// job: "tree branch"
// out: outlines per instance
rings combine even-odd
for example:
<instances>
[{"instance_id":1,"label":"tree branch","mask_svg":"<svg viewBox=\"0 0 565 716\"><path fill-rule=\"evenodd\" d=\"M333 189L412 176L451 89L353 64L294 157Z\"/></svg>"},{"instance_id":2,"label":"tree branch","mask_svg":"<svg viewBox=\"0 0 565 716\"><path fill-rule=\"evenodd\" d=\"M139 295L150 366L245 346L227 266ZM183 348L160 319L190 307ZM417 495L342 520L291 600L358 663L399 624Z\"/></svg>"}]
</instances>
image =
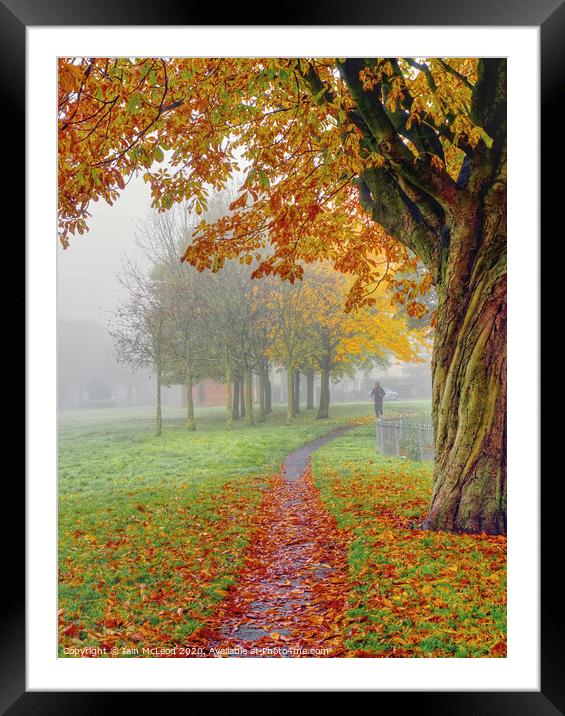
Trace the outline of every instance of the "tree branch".
<instances>
[{"instance_id":1,"label":"tree branch","mask_svg":"<svg viewBox=\"0 0 565 716\"><path fill-rule=\"evenodd\" d=\"M416 253L435 279L439 270L437 250L439 242L437 230L429 225L419 208L398 185L392 175L384 168L368 170L357 182L361 205L369 213L373 220L381 225L388 234Z\"/></svg>"},{"instance_id":2,"label":"tree branch","mask_svg":"<svg viewBox=\"0 0 565 716\"><path fill-rule=\"evenodd\" d=\"M471 118L473 122L484 129L494 139L506 136L506 97L507 93L506 86L507 62L505 58L481 58L478 63L478 79L473 88L471 100Z\"/></svg>"},{"instance_id":3,"label":"tree branch","mask_svg":"<svg viewBox=\"0 0 565 716\"><path fill-rule=\"evenodd\" d=\"M386 161L392 170L401 174L412 184L441 202L450 200L456 190L456 185L446 172L432 167L427 160L417 159L401 139L378 97L374 91L364 91L359 74L365 65L362 59L348 59L343 62L337 61L337 65L356 103L357 108Z\"/></svg>"},{"instance_id":4,"label":"tree branch","mask_svg":"<svg viewBox=\"0 0 565 716\"><path fill-rule=\"evenodd\" d=\"M474 86L467 78L452 67L446 62L442 59L438 57L437 61L444 70L453 76L457 77L469 90L473 91Z\"/></svg>"}]
</instances>

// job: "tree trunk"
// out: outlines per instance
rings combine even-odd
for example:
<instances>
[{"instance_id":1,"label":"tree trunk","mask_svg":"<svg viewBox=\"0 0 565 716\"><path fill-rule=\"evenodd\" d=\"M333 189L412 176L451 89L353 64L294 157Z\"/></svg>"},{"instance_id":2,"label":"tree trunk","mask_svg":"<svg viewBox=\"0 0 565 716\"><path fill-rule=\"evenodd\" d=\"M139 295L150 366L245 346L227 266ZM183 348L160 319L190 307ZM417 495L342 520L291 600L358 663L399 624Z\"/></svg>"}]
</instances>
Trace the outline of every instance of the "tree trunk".
<instances>
[{"instance_id":1,"label":"tree trunk","mask_svg":"<svg viewBox=\"0 0 565 716\"><path fill-rule=\"evenodd\" d=\"M281 404L288 403L288 378L286 368L281 368L280 373L280 400Z\"/></svg>"},{"instance_id":2,"label":"tree trunk","mask_svg":"<svg viewBox=\"0 0 565 716\"><path fill-rule=\"evenodd\" d=\"M329 419L330 389L330 369L327 367L323 367L321 371L321 385L320 400L316 419Z\"/></svg>"},{"instance_id":3,"label":"tree trunk","mask_svg":"<svg viewBox=\"0 0 565 716\"><path fill-rule=\"evenodd\" d=\"M310 370L306 373L307 381L306 410L310 410L314 409L314 379L315 375L314 371Z\"/></svg>"},{"instance_id":4,"label":"tree trunk","mask_svg":"<svg viewBox=\"0 0 565 716\"><path fill-rule=\"evenodd\" d=\"M258 373L258 387L259 409L259 422L265 422L265 370L263 365L260 365Z\"/></svg>"},{"instance_id":5,"label":"tree trunk","mask_svg":"<svg viewBox=\"0 0 565 716\"><path fill-rule=\"evenodd\" d=\"M240 408L240 418L244 418L246 414L245 405L245 385L244 376L242 375L239 382L240 392L239 404Z\"/></svg>"},{"instance_id":6,"label":"tree trunk","mask_svg":"<svg viewBox=\"0 0 565 716\"><path fill-rule=\"evenodd\" d=\"M233 403L235 395L235 393L232 397L232 368L226 360L226 403L227 415L226 426L228 431L233 430L233 417L234 407Z\"/></svg>"},{"instance_id":7,"label":"tree trunk","mask_svg":"<svg viewBox=\"0 0 565 716\"><path fill-rule=\"evenodd\" d=\"M156 377L156 436L160 436L162 431L162 421L161 398L161 371L159 370Z\"/></svg>"},{"instance_id":8,"label":"tree trunk","mask_svg":"<svg viewBox=\"0 0 565 716\"><path fill-rule=\"evenodd\" d=\"M264 376L264 382L265 404L265 413L269 414L273 412L272 407L272 387L270 377L270 367L268 362L265 367Z\"/></svg>"},{"instance_id":9,"label":"tree trunk","mask_svg":"<svg viewBox=\"0 0 565 716\"><path fill-rule=\"evenodd\" d=\"M248 426L254 426L253 405L253 378L251 370L246 370L244 375L245 393L245 421Z\"/></svg>"},{"instance_id":10,"label":"tree trunk","mask_svg":"<svg viewBox=\"0 0 565 716\"><path fill-rule=\"evenodd\" d=\"M438 307L432 364L432 419L434 424L436 457L431 505L423 527L468 532L506 533L506 133L507 63L505 58L480 58L477 65L477 78L471 90L469 117L490 136L490 142L462 143L465 156L456 183L445 173L423 162L414 162L403 141L409 128L403 120L398 125L381 102L373 87L364 87L360 76L364 61L351 57L338 66L362 117L364 138L371 144L375 139L383 156L384 166L363 171L359 186L360 203L387 232L416 253L428 269L438 292ZM414 136L419 151L444 154L432 130L422 124ZM399 101L408 115L412 99L407 94Z\"/></svg>"},{"instance_id":11,"label":"tree trunk","mask_svg":"<svg viewBox=\"0 0 565 716\"><path fill-rule=\"evenodd\" d=\"M287 424L291 424L293 422L294 412L294 387L293 370L290 366L286 369L286 373L287 399Z\"/></svg>"},{"instance_id":12,"label":"tree trunk","mask_svg":"<svg viewBox=\"0 0 565 716\"><path fill-rule=\"evenodd\" d=\"M423 526L428 529L497 534L506 534L506 233L505 196L501 198L495 184L473 215L468 209L460 225L468 228L452 233L450 251L438 290L438 311L432 363L433 392L432 405L436 452L433 489L429 512ZM469 236L469 226L476 232Z\"/></svg>"},{"instance_id":13,"label":"tree trunk","mask_svg":"<svg viewBox=\"0 0 565 716\"><path fill-rule=\"evenodd\" d=\"M293 406L294 410L294 414L297 415L300 413L300 370L296 369L294 372L294 402Z\"/></svg>"},{"instance_id":14,"label":"tree trunk","mask_svg":"<svg viewBox=\"0 0 565 716\"><path fill-rule=\"evenodd\" d=\"M232 412L232 416L233 420L238 420L240 417L240 382L238 377L233 380L233 393Z\"/></svg>"},{"instance_id":15,"label":"tree trunk","mask_svg":"<svg viewBox=\"0 0 565 716\"><path fill-rule=\"evenodd\" d=\"M187 429L190 431L195 431L196 427L194 411L193 394L193 383L192 372L188 370L186 378L186 390L187 412Z\"/></svg>"}]
</instances>

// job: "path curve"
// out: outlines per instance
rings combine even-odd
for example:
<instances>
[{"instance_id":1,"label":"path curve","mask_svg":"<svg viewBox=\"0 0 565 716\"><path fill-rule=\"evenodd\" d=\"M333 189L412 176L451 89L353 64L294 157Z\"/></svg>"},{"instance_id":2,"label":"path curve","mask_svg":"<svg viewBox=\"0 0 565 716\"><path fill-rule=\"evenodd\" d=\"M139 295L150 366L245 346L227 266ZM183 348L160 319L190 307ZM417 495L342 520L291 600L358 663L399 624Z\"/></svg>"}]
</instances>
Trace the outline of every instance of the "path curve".
<instances>
[{"instance_id":1,"label":"path curve","mask_svg":"<svg viewBox=\"0 0 565 716\"><path fill-rule=\"evenodd\" d=\"M297 480L304 474L310 462L311 455L323 445L339 437L349 430L358 426L354 425L344 425L322 436L303 445L287 455L283 464L283 475L286 480Z\"/></svg>"},{"instance_id":2,"label":"path curve","mask_svg":"<svg viewBox=\"0 0 565 716\"><path fill-rule=\"evenodd\" d=\"M232 586L208 631L210 638L207 651L209 656L257 657L337 656L344 652L338 625L345 612L347 588L347 547L334 519L324 507L311 476L310 456L323 445L341 436L357 425L345 425L303 445L287 455L280 472L265 495L259 514L257 529L248 548L245 562L237 583Z\"/></svg>"}]
</instances>

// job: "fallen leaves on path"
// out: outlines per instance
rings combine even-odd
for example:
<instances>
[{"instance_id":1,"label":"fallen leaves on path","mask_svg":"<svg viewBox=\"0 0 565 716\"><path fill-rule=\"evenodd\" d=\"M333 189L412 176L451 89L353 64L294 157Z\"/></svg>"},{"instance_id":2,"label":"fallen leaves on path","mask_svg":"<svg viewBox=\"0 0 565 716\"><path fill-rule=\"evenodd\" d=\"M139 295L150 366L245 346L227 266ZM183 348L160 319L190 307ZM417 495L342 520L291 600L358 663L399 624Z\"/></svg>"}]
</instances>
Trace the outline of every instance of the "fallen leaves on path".
<instances>
[{"instance_id":1,"label":"fallen leaves on path","mask_svg":"<svg viewBox=\"0 0 565 716\"><path fill-rule=\"evenodd\" d=\"M345 535L338 530L336 521L323 506L309 469L298 480L285 480L280 474L273 478L270 490L266 494L259 513L257 525L238 582L229 589L227 598L205 628L194 633L190 640L192 644L201 644L209 656L248 656L303 657L312 656L337 657L345 654L342 637L348 591L347 574L347 548Z\"/></svg>"}]
</instances>

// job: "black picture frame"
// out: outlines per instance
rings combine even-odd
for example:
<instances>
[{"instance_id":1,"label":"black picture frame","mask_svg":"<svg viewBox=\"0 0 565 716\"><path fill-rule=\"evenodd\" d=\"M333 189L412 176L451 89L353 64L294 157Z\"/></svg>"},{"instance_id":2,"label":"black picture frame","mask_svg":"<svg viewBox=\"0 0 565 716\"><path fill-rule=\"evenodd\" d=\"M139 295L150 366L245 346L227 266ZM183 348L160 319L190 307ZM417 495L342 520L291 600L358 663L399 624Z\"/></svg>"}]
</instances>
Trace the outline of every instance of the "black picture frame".
<instances>
[{"instance_id":1,"label":"black picture frame","mask_svg":"<svg viewBox=\"0 0 565 716\"><path fill-rule=\"evenodd\" d=\"M333 0L326 0L323 5L289 2L272 8L271 16L266 15L265 5L253 15L245 5L246 18L260 18L260 25L341 25L540 26L541 52L542 172L542 229L548 235L550 226L559 226L562 183L553 181L550 170L556 156L553 144L554 120L564 85L565 33L565 5L562 0L438 0L400 0L396 2L351 0L344 5ZM212 25L219 15L218 8L204 3L182 3L175 0L98 0L94 2L59 0L0 0L0 93L3 99L2 121L4 125L4 145L25 147L25 40L27 26L120 25ZM562 595L555 580L555 558L549 545L561 545L561 506L556 497L555 482L545 480L542 492L542 532L541 671L541 690L537 692L402 692L402 706L411 705L418 713L451 714L532 714L539 715L565 713L564 631L560 613ZM131 692L26 692L25 665L25 555L15 547L25 543L23 514L25 482L22 478L17 485L15 498L21 509L4 508L4 576L8 576L10 587L3 590L8 599L0 615L2 649L0 653L0 710L10 714L98 714L112 702L131 708ZM25 216L23 183L16 183L11 173L7 192L10 212ZM242 8L235 4L221 10L223 25L242 25ZM162 709L162 694L143 693L145 711L159 698ZM379 693L379 708L383 709L383 699L393 698L398 709L398 693ZM22 326L13 320L15 336ZM22 154L20 149L17 155L20 166ZM525 88L525 101L531 101Z\"/></svg>"}]
</instances>

